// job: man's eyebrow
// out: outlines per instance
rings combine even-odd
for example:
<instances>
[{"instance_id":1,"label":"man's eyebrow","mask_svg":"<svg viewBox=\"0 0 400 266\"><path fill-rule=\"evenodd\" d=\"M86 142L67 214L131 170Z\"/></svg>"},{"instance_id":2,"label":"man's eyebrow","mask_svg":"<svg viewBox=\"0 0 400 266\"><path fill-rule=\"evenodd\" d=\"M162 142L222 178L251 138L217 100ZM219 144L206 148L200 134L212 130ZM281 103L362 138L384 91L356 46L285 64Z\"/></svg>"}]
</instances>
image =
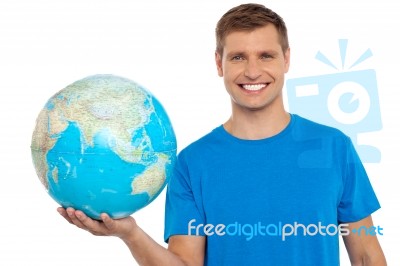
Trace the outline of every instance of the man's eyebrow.
<instances>
[{"instance_id":1,"label":"man's eyebrow","mask_svg":"<svg viewBox=\"0 0 400 266\"><path fill-rule=\"evenodd\" d=\"M275 55L279 53L278 51L274 50L270 50L272 49L268 50L260 51L259 54L260 54L263 55L261 54Z\"/></svg>"},{"instance_id":2,"label":"man's eyebrow","mask_svg":"<svg viewBox=\"0 0 400 266\"><path fill-rule=\"evenodd\" d=\"M238 56L244 56L246 53L242 51L232 51L228 53L227 52L227 57Z\"/></svg>"},{"instance_id":3,"label":"man's eyebrow","mask_svg":"<svg viewBox=\"0 0 400 266\"><path fill-rule=\"evenodd\" d=\"M275 50L270 49L268 50L261 50L256 53L259 55L273 55L271 56L278 54L279 52ZM227 53L226 55L227 57L238 56L245 56L247 53L243 51L239 51L240 50L236 51L232 51Z\"/></svg>"}]
</instances>

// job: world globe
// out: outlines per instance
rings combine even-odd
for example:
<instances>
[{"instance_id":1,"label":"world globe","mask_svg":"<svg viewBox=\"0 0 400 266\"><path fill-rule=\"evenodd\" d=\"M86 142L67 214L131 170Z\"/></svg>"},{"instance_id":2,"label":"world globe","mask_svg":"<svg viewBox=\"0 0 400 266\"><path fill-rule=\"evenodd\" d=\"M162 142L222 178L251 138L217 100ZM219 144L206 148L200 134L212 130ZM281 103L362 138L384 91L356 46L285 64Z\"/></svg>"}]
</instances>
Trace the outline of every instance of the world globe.
<instances>
[{"instance_id":1,"label":"world globe","mask_svg":"<svg viewBox=\"0 0 400 266\"><path fill-rule=\"evenodd\" d=\"M31 150L33 162L37 175L51 197L64 208L71 207L82 211L92 218L99 219L101 213L106 213L116 219L126 217L146 206L158 196L169 180L176 158L177 143L171 122L163 106L150 92L131 80L113 75L93 75L77 81L61 90L50 98L38 115L32 137Z\"/></svg>"}]
</instances>

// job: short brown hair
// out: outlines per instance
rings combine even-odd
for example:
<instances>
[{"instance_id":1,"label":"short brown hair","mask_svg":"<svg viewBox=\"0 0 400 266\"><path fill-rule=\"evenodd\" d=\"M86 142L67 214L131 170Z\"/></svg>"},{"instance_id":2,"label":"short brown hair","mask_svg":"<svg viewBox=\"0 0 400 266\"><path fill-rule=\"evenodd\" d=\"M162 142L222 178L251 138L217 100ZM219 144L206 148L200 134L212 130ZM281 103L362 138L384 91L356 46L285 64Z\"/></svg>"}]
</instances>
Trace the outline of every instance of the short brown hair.
<instances>
[{"instance_id":1,"label":"short brown hair","mask_svg":"<svg viewBox=\"0 0 400 266\"><path fill-rule=\"evenodd\" d=\"M277 14L273 11L260 4L242 4L231 9L223 15L216 25L216 52L222 55L225 38L228 34L237 31L250 31L267 25L271 22L278 31L280 42L283 52L287 50L289 46L287 30L284 20Z\"/></svg>"}]
</instances>

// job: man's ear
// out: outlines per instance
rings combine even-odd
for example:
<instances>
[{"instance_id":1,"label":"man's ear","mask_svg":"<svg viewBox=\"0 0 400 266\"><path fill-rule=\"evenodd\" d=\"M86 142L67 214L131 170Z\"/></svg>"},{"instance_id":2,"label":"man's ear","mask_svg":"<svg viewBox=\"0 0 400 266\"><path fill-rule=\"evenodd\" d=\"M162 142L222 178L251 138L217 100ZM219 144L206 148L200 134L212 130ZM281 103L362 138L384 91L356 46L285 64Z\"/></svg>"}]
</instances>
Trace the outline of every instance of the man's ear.
<instances>
[{"instance_id":1,"label":"man's ear","mask_svg":"<svg viewBox=\"0 0 400 266\"><path fill-rule=\"evenodd\" d=\"M289 70L290 64L290 48L289 46L284 54L285 68L285 72L286 74Z\"/></svg>"},{"instance_id":2,"label":"man's ear","mask_svg":"<svg viewBox=\"0 0 400 266\"><path fill-rule=\"evenodd\" d=\"M222 56L217 52L215 52L215 60L217 68L218 74L221 77L223 77L222 59Z\"/></svg>"}]
</instances>

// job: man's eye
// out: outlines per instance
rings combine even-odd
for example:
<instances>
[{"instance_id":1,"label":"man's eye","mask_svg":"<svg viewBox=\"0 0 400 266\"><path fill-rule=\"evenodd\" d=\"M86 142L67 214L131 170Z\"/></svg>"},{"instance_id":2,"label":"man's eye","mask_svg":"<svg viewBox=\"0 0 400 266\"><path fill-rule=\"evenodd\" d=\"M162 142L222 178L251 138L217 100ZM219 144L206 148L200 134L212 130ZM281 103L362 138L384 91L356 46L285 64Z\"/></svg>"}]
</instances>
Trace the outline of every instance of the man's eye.
<instances>
[{"instance_id":1,"label":"man's eye","mask_svg":"<svg viewBox=\"0 0 400 266\"><path fill-rule=\"evenodd\" d=\"M273 56L268 54L265 54L261 56L261 59L269 59L273 58Z\"/></svg>"},{"instance_id":2,"label":"man's eye","mask_svg":"<svg viewBox=\"0 0 400 266\"><path fill-rule=\"evenodd\" d=\"M237 56L233 56L232 59L234 61L238 61L243 60L243 57L238 55Z\"/></svg>"}]
</instances>

